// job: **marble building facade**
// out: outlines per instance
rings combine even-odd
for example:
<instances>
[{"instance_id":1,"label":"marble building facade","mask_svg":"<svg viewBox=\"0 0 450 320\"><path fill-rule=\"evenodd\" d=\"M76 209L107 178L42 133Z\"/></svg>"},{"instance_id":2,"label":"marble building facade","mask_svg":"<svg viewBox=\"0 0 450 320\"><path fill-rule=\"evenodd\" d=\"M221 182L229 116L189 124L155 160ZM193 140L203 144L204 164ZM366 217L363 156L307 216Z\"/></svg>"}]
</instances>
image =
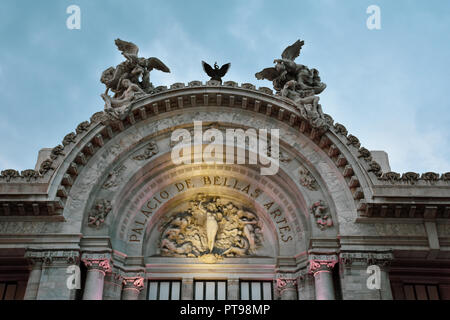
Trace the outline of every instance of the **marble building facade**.
<instances>
[{"instance_id":1,"label":"marble building facade","mask_svg":"<svg viewBox=\"0 0 450 320\"><path fill-rule=\"evenodd\" d=\"M301 108L295 99L275 94L270 88L212 80L207 82L175 83L134 100L119 118L100 111L64 137L60 145L50 149L41 149L35 169L19 172L13 169L3 170L0 176L0 296L4 299L125 299L285 299L290 300L347 299L450 299L450 173L397 173L390 170L387 153L367 150L342 124L336 123L330 115L320 114L320 121ZM268 128L280 130L279 171L274 175L260 175L258 165L227 163L198 163L175 165L171 159L174 144L170 136L176 128L192 130L194 121L202 121L204 128L212 128L224 133L226 129ZM380 281L375 288L367 283L373 274ZM72 282L70 269L79 277ZM70 285L79 281L79 288Z\"/></svg>"}]
</instances>

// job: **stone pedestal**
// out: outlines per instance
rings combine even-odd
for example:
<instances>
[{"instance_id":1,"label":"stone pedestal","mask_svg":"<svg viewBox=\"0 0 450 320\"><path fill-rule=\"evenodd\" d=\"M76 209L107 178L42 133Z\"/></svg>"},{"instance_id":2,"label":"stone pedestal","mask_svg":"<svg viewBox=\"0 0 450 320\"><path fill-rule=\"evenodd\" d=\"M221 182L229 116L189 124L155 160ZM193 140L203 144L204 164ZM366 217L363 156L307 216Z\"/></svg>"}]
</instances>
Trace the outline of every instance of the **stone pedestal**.
<instances>
[{"instance_id":1,"label":"stone pedestal","mask_svg":"<svg viewBox=\"0 0 450 320\"><path fill-rule=\"evenodd\" d=\"M32 266L28 280L24 298L24 300L36 300L38 293L39 286L41 278L42 270L42 265L43 263L42 259L31 259L32 261Z\"/></svg>"},{"instance_id":2,"label":"stone pedestal","mask_svg":"<svg viewBox=\"0 0 450 320\"><path fill-rule=\"evenodd\" d=\"M332 271L334 267L337 262L337 256L320 256L310 259L309 272L314 276L315 288L316 300L335 300L335 295L334 288Z\"/></svg>"},{"instance_id":3,"label":"stone pedestal","mask_svg":"<svg viewBox=\"0 0 450 320\"><path fill-rule=\"evenodd\" d=\"M143 289L144 285L144 278L142 277L124 277L123 283L122 296L122 300L138 300L139 298L140 291Z\"/></svg>"},{"instance_id":4,"label":"stone pedestal","mask_svg":"<svg viewBox=\"0 0 450 320\"><path fill-rule=\"evenodd\" d=\"M298 300L297 289L297 281L296 279L284 278L278 278L277 281L277 288L279 292L279 296L281 300Z\"/></svg>"}]
</instances>

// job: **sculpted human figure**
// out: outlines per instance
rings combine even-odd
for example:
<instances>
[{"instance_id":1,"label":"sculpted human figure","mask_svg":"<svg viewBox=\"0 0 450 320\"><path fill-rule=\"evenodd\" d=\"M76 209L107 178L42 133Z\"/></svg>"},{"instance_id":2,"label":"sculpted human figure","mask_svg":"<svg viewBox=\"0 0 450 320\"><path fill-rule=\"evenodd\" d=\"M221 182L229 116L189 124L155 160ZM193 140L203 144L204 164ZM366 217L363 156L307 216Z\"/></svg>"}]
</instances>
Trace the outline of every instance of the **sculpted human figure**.
<instances>
[{"instance_id":1,"label":"sculpted human figure","mask_svg":"<svg viewBox=\"0 0 450 320\"><path fill-rule=\"evenodd\" d=\"M198 257L202 261L216 261L221 256L242 256L254 254L261 242L262 236L258 218L254 213L239 208L229 201L225 201L218 197L198 195L195 200L189 201L187 210L172 215L161 226L160 250L163 255L170 256Z\"/></svg>"},{"instance_id":2,"label":"sculpted human figure","mask_svg":"<svg viewBox=\"0 0 450 320\"><path fill-rule=\"evenodd\" d=\"M170 72L170 69L161 61L157 58L153 57L147 59L138 56L139 49L134 43L116 39L115 44L126 60L115 67L107 68L101 75L101 82L105 84L106 90L102 97L105 100L106 108L113 107L120 107L131 102L130 94L130 90L136 93L145 94L150 94L154 89L149 77L150 72L155 69L165 72ZM110 90L114 92L114 96L110 97L107 92ZM131 82L131 84L123 85L125 80Z\"/></svg>"},{"instance_id":3,"label":"sculpted human figure","mask_svg":"<svg viewBox=\"0 0 450 320\"><path fill-rule=\"evenodd\" d=\"M310 69L304 65L295 63L294 61L300 54L304 41L299 40L285 49L282 54L282 59L274 59L275 67L266 68L254 75L258 80L266 79L273 82L274 89L279 93L286 90L286 84L292 81L296 82L294 87L291 83L287 86L298 95L293 94L287 95L288 98L294 97L306 98L304 97L319 94L326 88L326 84L322 83L317 69Z\"/></svg>"}]
</instances>

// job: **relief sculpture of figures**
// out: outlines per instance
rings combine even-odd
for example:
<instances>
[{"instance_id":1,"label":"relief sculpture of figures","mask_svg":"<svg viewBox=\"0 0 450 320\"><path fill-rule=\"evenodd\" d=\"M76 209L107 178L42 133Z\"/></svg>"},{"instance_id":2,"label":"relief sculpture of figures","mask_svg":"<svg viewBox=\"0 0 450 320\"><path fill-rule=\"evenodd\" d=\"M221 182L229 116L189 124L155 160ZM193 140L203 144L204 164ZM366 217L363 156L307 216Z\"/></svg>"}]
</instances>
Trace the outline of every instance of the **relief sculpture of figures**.
<instances>
[{"instance_id":1,"label":"relief sculpture of figures","mask_svg":"<svg viewBox=\"0 0 450 320\"><path fill-rule=\"evenodd\" d=\"M197 199L190 201L188 210L170 216L161 226L160 250L163 256L187 257L196 257L205 262L215 262L225 257L246 256L255 254L262 241L261 225L257 216L251 212L219 197L214 197L199 195Z\"/></svg>"},{"instance_id":2,"label":"relief sculpture of figures","mask_svg":"<svg viewBox=\"0 0 450 320\"><path fill-rule=\"evenodd\" d=\"M273 82L273 85L278 94L295 102L302 116L310 121L313 127L320 127L327 128L328 126L321 107L318 103L319 99L317 95L324 91L326 84L322 82L317 69L310 69L304 65L293 62L300 54L301 49L305 42L298 40L295 43L285 49L282 54L282 58L274 60L275 66L266 68L254 75L259 80L266 79Z\"/></svg>"},{"instance_id":3,"label":"relief sculpture of figures","mask_svg":"<svg viewBox=\"0 0 450 320\"><path fill-rule=\"evenodd\" d=\"M107 90L101 96L105 102L105 110L112 118L121 119L125 117L128 113L132 102L137 99L153 92L154 87L150 81L150 72L155 69L165 72L170 72L170 69L161 61L157 58L153 57L147 59L138 56L139 48L134 43L116 39L115 44L126 60L115 67L110 67L103 72L101 78L101 82L105 84ZM109 90L113 92L113 96L108 95Z\"/></svg>"}]
</instances>

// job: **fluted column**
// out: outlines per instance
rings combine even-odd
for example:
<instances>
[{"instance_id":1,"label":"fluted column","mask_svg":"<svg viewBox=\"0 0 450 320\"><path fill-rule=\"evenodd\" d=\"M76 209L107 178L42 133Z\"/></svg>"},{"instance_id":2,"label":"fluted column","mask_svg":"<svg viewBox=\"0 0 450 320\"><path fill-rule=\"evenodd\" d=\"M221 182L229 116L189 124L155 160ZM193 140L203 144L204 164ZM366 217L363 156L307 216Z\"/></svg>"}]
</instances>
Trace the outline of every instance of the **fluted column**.
<instances>
[{"instance_id":1,"label":"fluted column","mask_svg":"<svg viewBox=\"0 0 450 320\"><path fill-rule=\"evenodd\" d=\"M123 282L122 296L122 300L138 300L139 298L140 291L143 289L144 285L144 278L142 277L124 277Z\"/></svg>"},{"instance_id":2,"label":"fluted column","mask_svg":"<svg viewBox=\"0 0 450 320\"><path fill-rule=\"evenodd\" d=\"M83 293L83 300L102 300L103 296L104 280L106 272L110 272L111 270L110 262L109 257L105 256L98 256L87 254L88 255L83 255L82 260L87 268L87 272L84 290Z\"/></svg>"},{"instance_id":3,"label":"fluted column","mask_svg":"<svg viewBox=\"0 0 450 320\"><path fill-rule=\"evenodd\" d=\"M280 299L283 300L298 300L297 289L297 280L292 278L277 278L277 288L279 292Z\"/></svg>"},{"instance_id":4,"label":"fluted column","mask_svg":"<svg viewBox=\"0 0 450 320\"><path fill-rule=\"evenodd\" d=\"M309 263L309 271L314 277L315 286L316 300L335 300L335 295L334 288L332 271L334 267L337 262L337 256L323 256L315 257L313 256Z\"/></svg>"},{"instance_id":5,"label":"fluted column","mask_svg":"<svg viewBox=\"0 0 450 320\"><path fill-rule=\"evenodd\" d=\"M39 286L41 278L42 270L43 259L39 258L30 259L32 265L28 280L26 289L24 297L24 300L36 300L38 293Z\"/></svg>"}]
</instances>

